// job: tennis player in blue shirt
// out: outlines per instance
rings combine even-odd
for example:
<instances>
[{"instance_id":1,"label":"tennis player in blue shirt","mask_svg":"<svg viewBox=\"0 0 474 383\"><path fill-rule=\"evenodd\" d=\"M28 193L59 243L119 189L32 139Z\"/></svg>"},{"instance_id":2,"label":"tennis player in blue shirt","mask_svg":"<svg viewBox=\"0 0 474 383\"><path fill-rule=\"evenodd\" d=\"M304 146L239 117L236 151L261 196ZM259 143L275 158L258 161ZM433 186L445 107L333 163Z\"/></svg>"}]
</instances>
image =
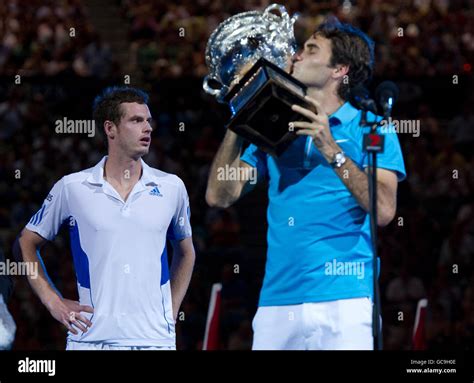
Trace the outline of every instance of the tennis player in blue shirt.
<instances>
[{"instance_id":1,"label":"tennis player in blue shirt","mask_svg":"<svg viewBox=\"0 0 474 383\"><path fill-rule=\"evenodd\" d=\"M280 157L269 156L251 144L243 151L243 140L231 131L227 132L213 163L209 176L206 200L211 206L228 207L256 184L245 179L224 181L217 177L220 168L227 166L250 170L256 168L259 180L268 179L269 206L267 210L268 230L267 237L268 247L265 274L257 312L253 321L254 338L253 349L310 350L373 349L372 322L372 255L369 219L368 166L367 154L362 150L362 136L367 130L360 127L361 113L347 102L349 88L368 82L373 72L373 42L361 31L349 25L333 21L321 25L305 43L302 51L293 58L291 74L308 87L307 100L316 112L294 104L293 109L310 120L310 122L291 122L298 137ZM384 226L391 222L396 212L397 183L405 178L405 168L397 133L385 134L385 152L378 156L377 169L378 199L378 225ZM369 114L369 120L377 117Z\"/></svg>"}]
</instances>

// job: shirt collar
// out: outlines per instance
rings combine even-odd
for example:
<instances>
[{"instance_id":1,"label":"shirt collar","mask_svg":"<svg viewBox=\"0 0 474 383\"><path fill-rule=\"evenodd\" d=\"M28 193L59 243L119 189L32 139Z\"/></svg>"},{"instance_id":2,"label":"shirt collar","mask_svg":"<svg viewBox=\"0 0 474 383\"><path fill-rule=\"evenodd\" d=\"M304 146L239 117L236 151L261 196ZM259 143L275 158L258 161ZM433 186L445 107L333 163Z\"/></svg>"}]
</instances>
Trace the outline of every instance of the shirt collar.
<instances>
[{"instance_id":1,"label":"shirt collar","mask_svg":"<svg viewBox=\"0 0 474 383\"><path fill-rule=\"evenodd\" d=\"M104 170L104 165L108 156L104 156L92 169L91 173L87 179L88 182L93 184L104 185L104 176L103 178ZM151 168L141 159L142 171L142 175L139 181L145 186L149 184L155 184L153 180L151 172Z\"/></svg>"},{"instance_id":2,"label":"shirt collar","mask_svg":"<svg viewBox=\"0 0 474 383\"><path fill-rule=\"evenodd\" d=\"M339 125L344 125L348 124L356 117L359 112L359 110L353 107L350 102L346 102L332 114L328 116L330 126Z\"/></svg>"},{"instance_id":3,"label":"shirt collar","mask_svg":"<svg viewBox=\"0 0 474 383\"><path fill-rule=\"evenodd\" d=\"M153 179L151 167L146 164L143 159L141 159L142 169L143 169L142 176L140 180L146 186L150 184L153 184L155 187L156 185L156 184Z\"/></svg>"}]
</instances>

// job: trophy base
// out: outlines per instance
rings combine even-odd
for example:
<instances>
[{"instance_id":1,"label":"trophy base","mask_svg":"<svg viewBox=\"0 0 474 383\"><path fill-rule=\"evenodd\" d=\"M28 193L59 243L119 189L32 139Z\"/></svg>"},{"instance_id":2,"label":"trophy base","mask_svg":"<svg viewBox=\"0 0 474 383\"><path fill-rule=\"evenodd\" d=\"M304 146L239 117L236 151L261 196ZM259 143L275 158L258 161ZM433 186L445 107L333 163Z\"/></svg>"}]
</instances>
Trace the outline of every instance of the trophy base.
<instances>
[{"instance_id":1,"label":"trophy base","mask_svg":"<svg viewBox=\"0 0 474 383\"><path fill-rule=\"evenodd\" d=\"M310 109L310 105L304 99L306 92L306 87L301 83L276 66L261 58L249 71L229 94L227 99L232 109L239 109L230 120L226 127L255 145L268 154L278 156L284 152L287 148L297 137L296 133L288 124L293 121L308 121L305 117L290 108L294 103Z\"/></svg>"}]
</instances>

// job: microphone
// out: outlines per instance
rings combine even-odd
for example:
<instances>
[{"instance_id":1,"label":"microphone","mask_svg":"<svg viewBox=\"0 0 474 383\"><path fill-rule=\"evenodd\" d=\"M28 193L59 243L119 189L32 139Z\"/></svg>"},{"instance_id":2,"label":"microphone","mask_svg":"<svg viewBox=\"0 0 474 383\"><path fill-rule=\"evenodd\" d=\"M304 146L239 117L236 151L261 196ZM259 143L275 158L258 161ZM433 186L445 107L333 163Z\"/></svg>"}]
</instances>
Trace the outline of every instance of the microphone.
<instances>
[{"instance_id":1,"label":"microphone","mask_svg":"<svg viewBox=\"0 0 474 383\"><path fill-rule=\"evenodd\" d=\"M399 90L396 84L390 81L385 81L379 84L375 92L375 96L378 103L381 107L383 112L384 118L391 116L393 106L397 99L399 95Z\"/></svg>"},{"instance_id":2,"label":"microphone","mask_svg":"<svg viewBox=\"0 0 474 383\"><path fill-rule=\"evenodd\" d=\"M356 108L365 112L372 112L373 114L377 114L377 108L374 100L369 97L369 91L364 86L360 84L350 90L349 97L349 102Z\"/></svg>"}]
</instances>

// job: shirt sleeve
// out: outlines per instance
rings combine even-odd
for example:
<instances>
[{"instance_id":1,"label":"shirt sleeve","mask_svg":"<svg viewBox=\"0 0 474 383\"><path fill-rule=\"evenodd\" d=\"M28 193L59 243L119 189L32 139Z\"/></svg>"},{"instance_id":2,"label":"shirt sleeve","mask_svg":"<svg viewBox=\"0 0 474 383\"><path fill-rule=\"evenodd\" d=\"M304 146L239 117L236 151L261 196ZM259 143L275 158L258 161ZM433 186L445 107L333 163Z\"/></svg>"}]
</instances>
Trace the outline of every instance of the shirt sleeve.
<instances>
[{"instance_id":1,"label":"shirt sleeve","mask_svg":"<svg viewBox=\"0 0 474 383\"><path fill-rule=\"evenodd\" d=\"M179 181L179 185L177 202L175 211L167 233L167 238L170 240L181 240L192 236L192 231L190 221L190 210L189 199L187 191L185 186L181 179Z\"/></svg>"},{"instance_id":2,"label":"shirt sleeve","mask_svg":"<svg viewBox=\"0 0 474 383\"><path fill-rule=\"evenodd\" d=\"M62 224L69 216L69 210L67 205L67 201L65 188L64 177L53 186L53 187L45 199L40 209L32 217L26 226L28 230L35 232L47 240L53 240L57 234Z\"/></svg>"},{"instance_id":3,"label":"shirt sleeve","mask_svg":"<svg viewBox=\"0 0 474 383\"><path fill-rule=\"evenodd\" d=\"M250 144L241 156L240 159L248 164L253 167L257 169L257 174L259 178L266 177L267 173L266 153L257 148L254 144Z\"/></svg>"},{"instance_id":4,"label":"shirt sleeve","mask_svg":"<svg viewBox=\"0 0 474 383\"><path fill-rule=\"evenodd\" d=\"M385 138L384 151L385 152L377 154L377 168L381 168L393 171L397 174L398 181L400 182L406 178L406 173L403 156L397 133L389 130L387 133L381 132L379 128L379 133L382 133ZM364 170L368 165L368 153L364 152L363 163Z\"/></svg>"}]
</instances>

